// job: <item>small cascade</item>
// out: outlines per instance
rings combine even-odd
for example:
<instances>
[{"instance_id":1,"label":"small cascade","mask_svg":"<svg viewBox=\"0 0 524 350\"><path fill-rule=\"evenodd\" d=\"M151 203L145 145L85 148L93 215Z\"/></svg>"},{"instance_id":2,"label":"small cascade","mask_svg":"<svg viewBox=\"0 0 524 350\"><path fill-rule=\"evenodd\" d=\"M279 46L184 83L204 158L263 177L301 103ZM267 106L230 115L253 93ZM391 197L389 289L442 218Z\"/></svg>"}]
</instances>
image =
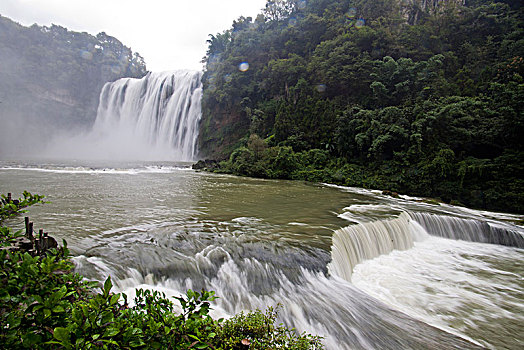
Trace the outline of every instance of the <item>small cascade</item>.
<instances>
[{"instance_id":1,"label":"small cascade","mask_svg":"<svg viewBox=\"0 0 524 350\"><path fill-rule=\"evenodd\" d=\"M520 248L524 248L524 236L519 231L508 228L492 226L486 222L472 219L466 219L448 216L418 212L410 212L409 216L418 223L431 235L458 240L475 242L496 244Z\"/></svg>"},{"instance_id":2,"label":"small cascade","mask_svg":"<svg viewBox=\"0 0 524 350\"><path fill-rule=\"evenodd\" d=\"M142 79L124 78L105 85L102 90L96 119L91 136L98 143L102 143L109 152L119 148L124 152L156 157L161 158L165 156L171 159L183 161L190 161L195 159L197 148L198 125L201 114L201 101L202 89L200 72L188 71L175 71L173 72L149 73Z\"/></svg>"},{"instance_id":3,"label":"small cascade","mask_svg":"<svg viewBox=\"0 0 524 350\"><path fill-rule=\"evenodd\" d=\"M329 266L330 273L351 282L353 268L363 261L375 258L381 255L388 254L394 250L407 250L413 247L415 241L422 241L430 235L445 238L474 242L495 244L520 248L524 248L524 236L518 228L512 229L510 227L494 226L484 221L418 212L402 212L398 218L362 223L346 227L335 231L333 235L331 252L332 260Z\"/></svg>"},{"instance_id":4,"label":"small cascade","mask_svg":"<svg viewBox=\"0 0 524 350\"><path fill-rule=\"evenodd\" d=\"M371 259L381 255L390 253L394 250L406 250L413 247L413 242L417 240L423 240L427 235L423 228L409 217L409 215L403 212L398 218L387 220L370 222L349 226L335 231L332 240L332 261L329 266L330 273L351 282L351 277L354 266L365 260Z\"/></svg>"}]
</instances>

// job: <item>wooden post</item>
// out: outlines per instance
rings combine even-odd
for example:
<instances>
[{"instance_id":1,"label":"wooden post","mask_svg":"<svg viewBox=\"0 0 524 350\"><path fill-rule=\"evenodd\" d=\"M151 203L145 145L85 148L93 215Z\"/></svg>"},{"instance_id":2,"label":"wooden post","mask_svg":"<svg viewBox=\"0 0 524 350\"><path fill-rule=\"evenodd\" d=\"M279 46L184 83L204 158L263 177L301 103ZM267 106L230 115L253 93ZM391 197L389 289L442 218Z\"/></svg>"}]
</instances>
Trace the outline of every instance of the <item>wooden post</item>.
<instances>
[{"instance_id":1,"label":"wooden post","mask_svg":"<svg viewBox=\"0 0 524 350\"><path fill-rule=\"evenodd\" d=\"M9 204L12 200L12 194L10 193L8 193L7 200L7 201Z\"/></svg>"},{"instance_id":2,"label":"wooden post","mask_svg":"<svg viewBox=\"0 0 524 350\"><path fill-rule=\"evenodd\" d=\"M34 245L36 249L38 255L39 255L44 251L43 240L43 229L40 229L39 232L38 239L36 240Z\"/></svg>"},{"instance_id":3,"label":"wooden post","mask_svg":"<svg viewBox=\"0 0 524 350\"><path fill-rule=\"evenodd\" d=\"M29 237L29 217L26 216L24 219L25 221L25 232L26 232L25 234L28 239Z\"/></svg>"},{"instance_id":4,"label":"wooden post","mask_svg":"<svg viewBox=\"0 0 524 350\"><path fill-rule=\"evenodd\" d=\"M28 239L31 239L29 240L34 241L33 232L33 222L29 222L28 227L29 228L28 233Z\"/></svg>"}]
</instances>

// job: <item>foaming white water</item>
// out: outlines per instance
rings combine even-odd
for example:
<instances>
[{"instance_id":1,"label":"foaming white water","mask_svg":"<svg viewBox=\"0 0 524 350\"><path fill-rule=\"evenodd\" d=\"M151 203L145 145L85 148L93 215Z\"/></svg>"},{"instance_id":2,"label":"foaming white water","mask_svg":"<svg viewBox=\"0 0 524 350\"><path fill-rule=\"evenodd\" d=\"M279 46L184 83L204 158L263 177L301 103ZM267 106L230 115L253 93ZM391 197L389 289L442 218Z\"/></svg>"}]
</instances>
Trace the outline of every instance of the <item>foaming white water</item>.
<instances>
[{"instance_id":1,"label":"foaming white water","mask_svg":"<svg viewBox=\"0 0 524 350\"><path fill-rule=\"evenodd\" d=\"M360 223L337 230L333 235L331 252L332 258L329 268L331 273L351 282L352 272L356 265L364 261L375 258L381 255L388 254L395 250L406 250L412 248L415 241L421 241L427 239L430 235L473 242L497 244L520 248L524 248L524 236L521 228L501 223L497 225L477 220L417 212L402 212L397 219L377 220L368 222L366 218L360 218ZM357 212L369 208L381 211L388 210L387 206L367 205L349 206L341 216L345 218L353 211Z\"/></svg>"},{"instance_id":2,"label":"foaming white water","mask_svg":"<svg viewBox=\"0 0 524 350\"><path fill-rule=\"evenodd\" d=\"M343 213L336 215L345 220L352 222L361 224L367 222L376 221L379 217L390 218L394 214L400 214L403 210L400 208L395 206L378 204L353 204L348 207L343 208Z\"/></svg>"},{"instance_id":3,"label":"foaming white water","mask_svg":"<svg viewBox=\"0 0 524 350\"><path fill-rule=\"evenodd\" d=\"M522 279L524 251L509 247L451 240L437 237L431 237L421 242L415 242L414 248L404 251L396 251L361 263L355 266L351 280L353 284L368 294L405 313L453 333L464 334L479 341L485 346L493 348L491 344L506 345L510 348L515 347L515 341L524 344L523 339L519 340L524 322L524 292Z\"/></svg>"},{"instance_id":4,"label":"foaming white water","mask_svg":"<svg viewBox=\"0 0 524 350\"><path fill-rule=\"evenodd\" d=\"M351 282L365 292L391 306L427 323L468 339L478 341L484 346L507 344L509 348L524 341L514 336L521 333L521 325L524 321L524 285L521 277L524 272L523 251L524 242L521 228L513 225L425 213L403 212L398 218L365 222L338 230L333 234L332 260L328 267L332 274ZM385 209L372 205L344 208L348 211L357 211L367 207L374 209Z\"/></svg>"},{"instance_id":5,"label":"foaming white water","mask_svg":"<svg viewBox=\"0 0 524 350\"><path fill-rule=\"evenodd\" d=\"M427 234L423 228L409 217L406 213L401 213L399 217L394 219L368 222L350 226L335 231L332 239L333 243L331 252L332 256L332 261L329 266L329 269L332 274L340 277L351 282L352 269L358 264L366 260L374 258L381 255L390 253L394 250L406 250L412 248L414 240L421 240L426 238Z\"/></svg>"},{"instance_id":6,"label":"foaming white water","mask_svg":"<svg viewBox=\"0 0 524 350\"><path fill-rule=\"evenodd\" d=\"M483 243L491 243L524 248L524 236L521 228L500 223L491 224L487 222L473 219L467 219L441 215L413 212L408 215L422 225L427 232L431 235L460 240Z\"/></svg>"},{"instance_id":7,"label":"foaming white water","mask_svg":"<svg viewBox=\"0 0 524 350\"><path fill-rule=\"evenodd\" d=\"M14 166L8 166L6 167L0 167L0 170L15 170L45 172L63 174L104 174L127 175L133 175L147 173L171 173L183 170L189 170L189 167L154 166L149 166L130 168L99 168L79 166L78 167L72 166L42 166L38 167L34 166L22 166L18 167Z\"/></svg>"},{"instance_id":8,"label":"foaming white water","mask_svg":"<svg viewBox=\"0 0 524 350\"><path fill-rule=\"evenodd\" d=\"M401 195L397 198L382 194L382 191L336 185L328 184L324 183L323 186L339 189L341 191L362 196L360 201L354 201L360 205L363 200L369 204L378 204L382 206L388 206L395 210L399 209L403 211L419 211L423 209L428 212L440 214L456 216L464 218L474 218L480 220L493 221L522 222L524 219L524 215L488 211L441 203L434 202L430 203L425 202L427 198L414 197L405 195ZM356 215L352 215L352 210L348 213L342 213L340 217L353 222Z\"/></svg>"},{"instance_id":9,"label":"foaming white water","mask_svg":"<svg viewBox=\"0 0 524 350\"><path fill-rule=\"evenodd\" d=\"M280 304L279 313L279 321L290 327L294 327L299 333L304 331L325 337L323 341L327 349L369 349L373 348L394 349L418 349L424 346L447 349L464 348L472 344L462 343L457 338L449 344L444 342L451 341L448 336L390 309L373 299L368 297L352 285L341 279L302 268L297 273L300 282L290 280L283 272L269 264L263 263L255 258L246 258L236 261L226 252L222 250L226 259L218 265L211 256L221 250L216 248L207 248L198 256L194 258L199 266L212 265L217 269L214 276L205 277L206 288L215 291L219 298L213 302L211 315L216 318L229 317L237 313L257 308L263 310L270 306L274 307ZM120 274L113 267L112 276L117 291L125 293L131 301L139 287L163 292L166 296L181 296L188 289L198 290L192 278L175 279L171 278L156 279L152 274L144 275L137 270L128 268L121 278L113 277ZM278 287L267 293L253 293L254 278L262 276L279 281ZM93 269L99 272L112 270L103 260L83 257L76 257L75 262L80 269L84 262L97 265ZM401 332L413 336L407 342L395 336ZM379 323L374 322L378 317Z\"/></svg>"},{"instance_id":10,"label":"foaming white water","mask_svg":"<svg viewBox=\"0 0 524 350\"><path fill-rule=\"evenodd\" d=\"M92 131L84 135L64 136L55 139L51 147L44 152L44 156L75 159L142 160L167 160L190 161L194 160L197 150L198 125L201 115L201 99L202 93L201 72L191 71L175 71L171 72L149 73L142 79L126 78L104 85L101 93L97 115Z\"/></svg>"}]
</instances>

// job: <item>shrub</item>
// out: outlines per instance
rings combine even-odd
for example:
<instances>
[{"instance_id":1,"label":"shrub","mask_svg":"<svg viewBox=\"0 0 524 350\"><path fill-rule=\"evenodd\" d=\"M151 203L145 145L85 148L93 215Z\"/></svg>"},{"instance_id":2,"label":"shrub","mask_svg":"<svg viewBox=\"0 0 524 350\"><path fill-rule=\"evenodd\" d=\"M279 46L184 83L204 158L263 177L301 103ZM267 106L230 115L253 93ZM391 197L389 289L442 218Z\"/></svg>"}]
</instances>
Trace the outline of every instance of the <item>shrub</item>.
<instances>
[{"instance_id":1,"label":"shrub","mask_svg":"<svg viewBox=\"0 0 524 350\"><path fill-rule=\"evenodd\" d=\"M188 290L186 295L174 298L180 303L182 312L177 312L173 301L157 291L137 289L134 306L129 307L126 294L111 292L112 284L109 276L99 290L99 282L86 282L74 270L65 241L63 248L49 250L43 255L32 256L27 252L15 251L11 244L21 234L6 227L0 227L0 324L0 342L2 348L21 349L230 349L261 349L274 348L295 350L310 349L323 349L319 338L307 334L297 335L294 331L281 326L275 326L276 314L270 307L265 315L259 309L246 314L242 313L226 321L212 319L209 314L211 302L216 298L213 292L203 290L199 292ZM22 205L12 206L4 200L1 213L11 216L21 212ZM41 202L43 197L24 193L24 199L18 200L23 206ZM246 342L250 343L249 347L243 346Z\"/></svg>"}]
</instances>

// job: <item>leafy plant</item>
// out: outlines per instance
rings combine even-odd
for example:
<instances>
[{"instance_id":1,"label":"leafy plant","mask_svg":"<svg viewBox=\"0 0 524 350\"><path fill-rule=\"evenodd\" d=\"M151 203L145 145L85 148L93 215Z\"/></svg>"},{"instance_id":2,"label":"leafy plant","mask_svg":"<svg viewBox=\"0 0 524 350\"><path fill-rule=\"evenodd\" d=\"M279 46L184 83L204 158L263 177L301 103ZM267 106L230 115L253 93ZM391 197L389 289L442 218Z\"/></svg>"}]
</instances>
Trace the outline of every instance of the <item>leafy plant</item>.
<instances>
[{"instance_id":1,"label":"leafy plant","mask_svg":"<svg viewBox=\"0 0 524 350\"><path fill-rule=\"evenodd\" d=\"M299 336L293 331L281 326L274 326L276 315L270 308L266 315L258 311L238 315L227 321L210 318L211 302L216 299L214 292L203 290L199 292L188 290L186 295L169 299L161 292L137 289L133 307L129 305L125 294L111 292L113 285L109 276L101 287L98 282L86 282L82 277L74 272L74 265L69 258L69 253L65 240L63 248L49 250L46 255L33 257L29 253L12 249L0 249L0 343L2 348L19 349L233 349L245 349L244 342L249 340L251 349L266 349L273 346L282 349L322 349L319 338L304 334ZM13 207L11 201L2 202L1 207L7 218L16 215L23 207L42 202L42 197L24 192L24 197ZM0 247L7 247L20 233L3 226L0 229ZM180 304L180 312L174 300Z\"/></svg>"},{"instance_id":2,"label":"leafy plant","mask_svg":"<svg viewBox=\"0 0 524 350\"><path fill-rule=\"evenodd\" d=\"M26 191L23 192L23 197L18 199L13 200L9 200L9 197L3 194L1 195L0 216L0 224L6 219L17 215L24 212L23 208L39 203L44 203L44 196L38 195L39 194L34 195Z\"/></svg>"}]
</instances>

